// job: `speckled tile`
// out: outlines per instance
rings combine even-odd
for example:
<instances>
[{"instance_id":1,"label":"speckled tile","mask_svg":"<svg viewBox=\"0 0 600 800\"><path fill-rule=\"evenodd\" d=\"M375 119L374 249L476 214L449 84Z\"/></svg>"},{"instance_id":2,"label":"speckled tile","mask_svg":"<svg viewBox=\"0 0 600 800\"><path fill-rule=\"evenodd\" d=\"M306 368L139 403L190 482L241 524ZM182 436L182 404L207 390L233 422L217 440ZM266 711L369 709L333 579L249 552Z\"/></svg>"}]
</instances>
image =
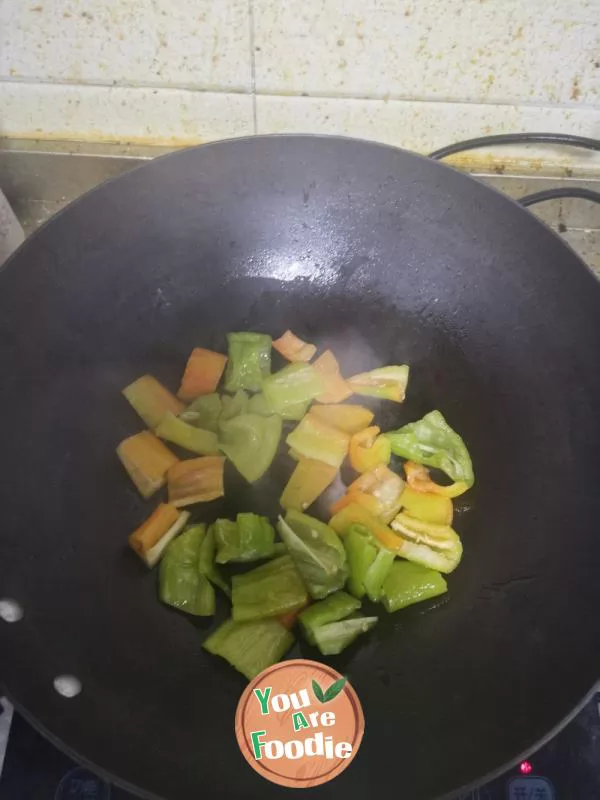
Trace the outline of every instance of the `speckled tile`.
<instances>
[{"instance_id":1,"label":"speckled tile","mask_svg":"<svg viewBox=\"0 0 600 800\"><path fill-rule=\"evenodd\" d=\"M115 0L111 3L99 0L1 0L0 5L0 76L56 82L158 86L249 91L251 87L249 7L247 0Z\"/></svg>"},{"instance_id":2,"label":"speckled tile","mask_svg":"<svg viewBox=\"0 0 600 800\"><path fill-rule=\"evenodd\" d=\"M252 134L253 127L252 97L248 95L165 89L90 87L16 83L0 83L0 136L33 138L74 139L88 141L131 141L141 143L176 145L194 144L218 139Z\"/></svg>"},{"instance_id":3,"label":"speckled tile","mask_svg":"<svg viewBox=\"0 0 600 800\"><path fill-rule=\"evenodd\" d=\"M572 109L526 106L504 106L434 102L419 102L300 97L257 96L257 133L319 133L345 135L369 139L425 153L456 141L493 133L546 130L599 137L600 131L600 109ZM510 170L511 161L525 168L540 171L562 168L597 175L600 171L600 154L568 148L512 146L473 152L464 157L454 157L455 164L467 160L470 169L493 171L496 163Z\"/></svg>"},{"instance_id":4,"label":"speckled tile","mask_svg":"<svg viewBox=\"0 0 600 800\"><path fill-rule=\"evenodd\" d=\"M584 261L592 270L596 276L600 279L600 231L596 230L570 230L562 234L563 238L568 242Z\"/></svg>"},{"instance_id":5,"label":"speckled tile","mask_svg":"<svg viewBox=\"0 0 600 800\"><path fill-rule=\"evenodd\" d=\"M258 92L309 95L452 100L479 102L591 105L600 103L600 0L472 0L343 0L306 0L301 4L276 0L254 0L256 81Z\"/></svg>"}]
</instances>

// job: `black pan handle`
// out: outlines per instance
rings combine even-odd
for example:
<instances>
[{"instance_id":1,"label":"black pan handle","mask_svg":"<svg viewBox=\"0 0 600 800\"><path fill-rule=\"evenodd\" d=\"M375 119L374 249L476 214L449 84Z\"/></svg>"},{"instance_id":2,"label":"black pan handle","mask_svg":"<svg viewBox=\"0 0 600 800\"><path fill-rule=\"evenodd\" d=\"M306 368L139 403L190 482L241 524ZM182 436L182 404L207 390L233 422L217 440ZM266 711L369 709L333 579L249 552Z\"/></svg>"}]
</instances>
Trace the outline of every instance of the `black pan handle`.
<instances>
[{"instance_id":1,"label":"black pan handle","mask_svg":"<svg viewBox=\"0 0 600 800\"><path fill-rule=\"evenodd\" d=\"M600 204L600 192L598 192L581 187L565 187L563 188L549 189L527 195L519 199L518 202L525 207L531 206L538 203L554 199L565 198L576 198L585 199Z\"/></svg>"},{"instance_id":2,"label":"black pan handle","mask_svg":"<svg viewBox=\"0 0 600 800\"><path fill-rule=\"evenodd\" d=\"M440 160L450 155L470 150L486 147L507 144L549 144L569 146L592 150L600 151L600 140L576 135L543 132L541 133L525 133L503 134L479 137L452 144L432 152L429 157L436 160Z\"/></svg>"}]
</instances>

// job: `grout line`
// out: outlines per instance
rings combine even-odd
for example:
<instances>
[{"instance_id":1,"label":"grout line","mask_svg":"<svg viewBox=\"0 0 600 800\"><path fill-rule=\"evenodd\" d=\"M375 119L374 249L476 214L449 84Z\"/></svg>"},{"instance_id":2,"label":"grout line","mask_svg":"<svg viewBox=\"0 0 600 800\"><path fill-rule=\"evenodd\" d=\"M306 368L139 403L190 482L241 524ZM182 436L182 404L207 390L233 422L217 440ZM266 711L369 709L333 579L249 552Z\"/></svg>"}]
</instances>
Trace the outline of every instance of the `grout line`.
<instances>
[{"instance_id":1,"label":"grout line","mask_svg":"<svg viewBox=\"0 0 600 800\"><path fill-rule=\"evenodd\" d=\"M252 100L253 122L253 132L256 136L258 132L257 107L256 82L256 67L255 44L255 36L254 7L253 0L248 0L249 26L250 68L251 66L251 90Z\"/></svg>"},{"instance_id":2,"label":"grout line","mask_svg":"<svg viewBox=\"0 0 600 800\"><path fill-rule=\"evenodd\" d=\"M411 97L406 95L386 93L368 94L338 94L331 92L281 92L265 90L255 91L258 96L296 99L304 101L312 99L319 100L350 101L370 101L384 104L395 103L404 103L428 105L451 105L488 107L533 108L555 109L575 111L597 111L597 106L591 103L586 105L575 102L551 103L536 102L525 100L510 100L504 99L492 100L477 100L457 99L442 97Z\"/></svg>"},{"instance_id":3,"label":"grout line","mask_svg":"<svg viewBox=\"0 0 600 800\"><path fill-rule=\"evenodd\" d=\"M11 76L0 76L0 85L23 85L39 87L46 86L81 89L96 88L112 90L142 90L165 91L179 91L197 94L236 95L249 95L252 91L251 87L246 88L237 86L229 87L223 87L194 84L187 85L172 83L159 84L139 82L132 83L91 81L84 82L68 80L58 80L39 78L23 78Z\"/></svg>"},{"instance_id":4,"label":"grout line","mask_svg":"<svg viewBox=\"0 0 600 800\"><path fill-rule=\"evenodd\" d=\"M500 107L569 110L574 113L598 113L597 107L591 104L583 105L573 102L547 104L521 100L499 100L489 101L441 98L415 98L403 95L381 94L350 94L344 95L324 92L306 93L289 93L256 89L256 77L254 43L254 13L250 15L251 74L251 84L250 88L236 87L221 87L200 85L138 83L132 84L113 81L104 83L91 81L84 82L53 80L38 78L17 78L13 76L0 75L0 84L15 85L70 87L83 89L90 88L168 91L181 91L202 94L216 94L251 95L256 108L256 97L262 97L306 100L363 101L387 104L391 102L425 105L445 105L471 107ZM250 10L252 7L252 0L248 0Z\"/></svg>"}]
</instances>

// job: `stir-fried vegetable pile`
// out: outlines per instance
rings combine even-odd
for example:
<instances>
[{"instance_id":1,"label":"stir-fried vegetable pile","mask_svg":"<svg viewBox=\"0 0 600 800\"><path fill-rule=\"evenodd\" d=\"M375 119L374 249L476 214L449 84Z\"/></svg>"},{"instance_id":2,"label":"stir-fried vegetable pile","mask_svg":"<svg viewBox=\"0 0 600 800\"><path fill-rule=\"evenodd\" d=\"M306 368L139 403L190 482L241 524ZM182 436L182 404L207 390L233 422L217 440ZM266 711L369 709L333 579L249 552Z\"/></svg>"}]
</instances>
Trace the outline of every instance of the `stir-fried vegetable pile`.
<instances>
[{"instance_id":1,"label":"stir-fried vegetable pile","mask_svg":"<svg viewBox=\"0 0 600 800\"><path fill-rule=\"evenodd\" d=\"M229 356L199 348L192 350L176 397L150 375L142 376L122 392L149 429L123 440L116 452L142 497L150 498L166 485L169 496L129 538L130 545L149 567L159 565L159 597L164 603L196 616L213 616L216 607L215 586L231 601L231 617L206 638L205 649L224 658L249 679L284 656L294 642L293 627L325 656L337 654L379 621L359 611L365 598L391 612L447 592L445 575L459 566L462 543L452 526L454 498L469 490L475 480L467 446L437 409L395 431L381 432L370 409L346 400L356 394L402 403L407 387L410 367L391 365L344 379L335 356L329 349L315 359L317 348L288 331L275 341L264 333L240 332L228 334ZM296 466L280 497L282 512L275 524L249 510L230 519L190 525L189 506L223 497L226 460L251 484L260 479L271 466L284 434L284 423L297 423L284 439ZM333 484L345 460L358 475L332 505L327 523L304 512ZM221 565L263 563L227 579ZM272 347L291 363L273 373L271 366ZM442 471L451 482L442 484L431 478L429 467ZM164 442L174 444L192 455L180 460ZM216 393L222 379L224 391Z\"/></svg>"}]
</instances>

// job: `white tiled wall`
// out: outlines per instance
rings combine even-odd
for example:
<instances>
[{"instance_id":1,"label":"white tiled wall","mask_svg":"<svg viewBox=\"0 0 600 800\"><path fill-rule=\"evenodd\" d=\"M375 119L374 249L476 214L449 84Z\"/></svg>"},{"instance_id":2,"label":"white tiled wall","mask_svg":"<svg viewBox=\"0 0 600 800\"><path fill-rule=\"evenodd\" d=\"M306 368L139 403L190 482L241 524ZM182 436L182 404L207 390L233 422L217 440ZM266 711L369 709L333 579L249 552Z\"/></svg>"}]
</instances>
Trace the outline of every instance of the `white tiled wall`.
<instances>
[{"instance_id":1,"label":"white tiled wall","mask_svg":"<svg viewBox=\"0 0 600 800\"><path fill-rule=\"evenodd\" d=\"M171 0L0 0L0 134L6 136L112 140L167 144L185 144L253 133L301 131L335 133L362 136L425 151L459 138L511 130L554 130L600 137L600 0L379 0ZM545 152L545 157L584 167L594 162L585 154Z\"/></svg>"}]
</instances>

